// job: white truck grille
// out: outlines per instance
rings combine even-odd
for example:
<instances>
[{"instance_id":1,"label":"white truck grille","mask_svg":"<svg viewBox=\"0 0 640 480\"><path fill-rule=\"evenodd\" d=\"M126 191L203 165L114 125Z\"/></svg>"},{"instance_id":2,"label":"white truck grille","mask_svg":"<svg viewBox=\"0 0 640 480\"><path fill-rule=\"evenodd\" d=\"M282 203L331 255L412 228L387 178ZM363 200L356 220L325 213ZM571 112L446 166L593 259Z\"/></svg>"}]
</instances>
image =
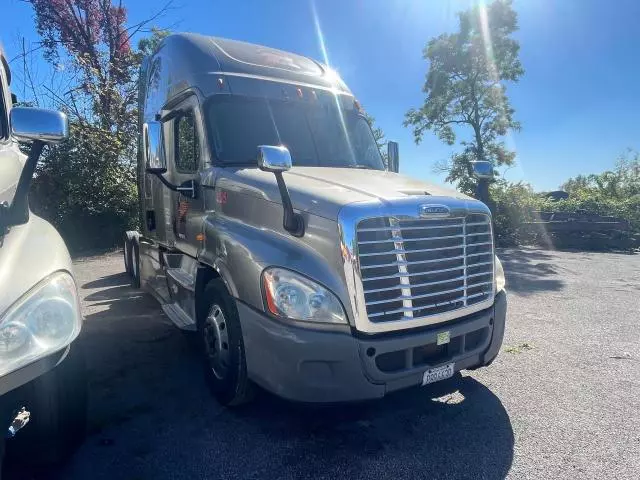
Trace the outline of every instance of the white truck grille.
<instances>
[{"instance_id":1,"label":"white truck grille","mask_svg":"<svg viewBox=\"0 0 640 480\"><path fill-rule=\"evenodd\" d=\"M494 269L492 227L490 217L484 214L470 214L463 217L430 219L398 219L394 217L378 217L361 220L356 228L359 265L367 314L370 322L374 323L424 318L464 308L488 300L493 293Z\"/></svg>"}]
</instances>

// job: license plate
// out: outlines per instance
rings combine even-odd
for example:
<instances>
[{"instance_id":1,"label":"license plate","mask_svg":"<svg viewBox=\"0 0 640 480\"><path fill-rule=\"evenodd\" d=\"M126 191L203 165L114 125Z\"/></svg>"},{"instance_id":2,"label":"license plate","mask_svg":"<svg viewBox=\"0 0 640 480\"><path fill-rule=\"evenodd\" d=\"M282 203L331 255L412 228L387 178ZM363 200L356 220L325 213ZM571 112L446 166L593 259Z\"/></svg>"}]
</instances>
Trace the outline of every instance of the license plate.
<instances>
[{"instance_id":1,"label":"license plate","mask_svg":"<svg viewBox=\"0 0 640 480\"><path fill-rule=\"evenodd\" d=\"M423 386L432 383L452 377L454 373L454 363L449 363L449 364L438 367L428 370L424 372L422 384Z\"/></svg>"}]
</instances>

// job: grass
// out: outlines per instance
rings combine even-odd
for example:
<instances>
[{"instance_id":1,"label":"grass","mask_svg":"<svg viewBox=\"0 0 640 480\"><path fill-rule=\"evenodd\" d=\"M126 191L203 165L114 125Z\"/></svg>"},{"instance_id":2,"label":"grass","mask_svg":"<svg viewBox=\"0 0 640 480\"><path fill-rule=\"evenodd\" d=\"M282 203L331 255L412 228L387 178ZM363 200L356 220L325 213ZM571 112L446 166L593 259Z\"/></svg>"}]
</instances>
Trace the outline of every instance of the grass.
<instances>
[{"instance_id":1,"label":"grass","mask_svg":"<svg viewBox=\"0 0 640 480\"><path fill-rule=\"evenodd\" d=\"M505 347L504 351L508 353L517 354L522 353L522 352L534 349L535 347L533 344L525 342L514 346L509 346Z\"/></svg>"}]
</instances>

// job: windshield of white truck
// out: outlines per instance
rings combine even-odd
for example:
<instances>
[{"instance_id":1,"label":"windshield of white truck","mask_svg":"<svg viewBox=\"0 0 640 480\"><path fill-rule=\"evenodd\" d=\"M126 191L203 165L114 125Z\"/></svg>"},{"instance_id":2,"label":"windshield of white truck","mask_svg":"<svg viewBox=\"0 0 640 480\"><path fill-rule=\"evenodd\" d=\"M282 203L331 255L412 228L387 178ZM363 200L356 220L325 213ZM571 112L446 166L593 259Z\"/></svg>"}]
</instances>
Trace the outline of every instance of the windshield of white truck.
<instances>
[{"instance_id":1,"label":"windshield of white truck","mask_svg":"<svg viewBox=\"0 0 640 480\"><path fill-rule=\"evenodd\" d=\"M370 127L365 118L354 109L340 109L335 102L314 102L292 101L258 98L225 96L212 99L207 110L213 147L218 162L225 165L255 164L258 145L284 145L289 149L294 166L333 167L338 168L358 168L384 170L384 164Z\"/></svg>"}]
</instances>

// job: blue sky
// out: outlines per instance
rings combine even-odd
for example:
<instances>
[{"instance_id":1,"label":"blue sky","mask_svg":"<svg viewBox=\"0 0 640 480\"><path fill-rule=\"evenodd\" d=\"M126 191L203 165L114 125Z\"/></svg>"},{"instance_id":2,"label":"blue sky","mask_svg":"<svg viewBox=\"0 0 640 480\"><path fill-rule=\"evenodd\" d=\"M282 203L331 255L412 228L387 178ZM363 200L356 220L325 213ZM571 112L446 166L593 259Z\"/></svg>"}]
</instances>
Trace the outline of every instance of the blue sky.
<instances>
[{"instance_id":1,"label":"blue sky","mask_svg":"<svg viewBox=\"0 0 640 480\"><path fill-rule=\"evenodd\" d=\"M517 152L517 165L505 173L506 179L529 181L536 189L555 189L566 179L581 173L596 173L613 167L616 157L628 147L640 149L640 39L637 22L640 17L640 3L636 0L514 0L514 6L519 14L521 53L525 74L518 84L509 85L508 91L523 129L506 140ZM442 182L443 176L432 171L434 163L447 157L459 147L445 145L429 132L416 147L411 131L401 125L405 112L423 101L421 90L427 66L420 52L429 38L457 27L456 13L472 4L470 0L275 0L252 1L175 0L176 7L156 22L159 26L250 41L323 59L314 21L316 17L323 34L329 60L390 139L400 142L401 172L421 179ZM9 58L19 54L22 36L29 45L39 40L34 28L31 7L18 0L3 0L0 34ZM129 10L129 23L135 23L147 18L163 4L163 0L122 0ZM44 71L49 67L36 59L35 70ZM14 69L22 69L20 62L13 62Z\"/></svg>"}]
</instances>

